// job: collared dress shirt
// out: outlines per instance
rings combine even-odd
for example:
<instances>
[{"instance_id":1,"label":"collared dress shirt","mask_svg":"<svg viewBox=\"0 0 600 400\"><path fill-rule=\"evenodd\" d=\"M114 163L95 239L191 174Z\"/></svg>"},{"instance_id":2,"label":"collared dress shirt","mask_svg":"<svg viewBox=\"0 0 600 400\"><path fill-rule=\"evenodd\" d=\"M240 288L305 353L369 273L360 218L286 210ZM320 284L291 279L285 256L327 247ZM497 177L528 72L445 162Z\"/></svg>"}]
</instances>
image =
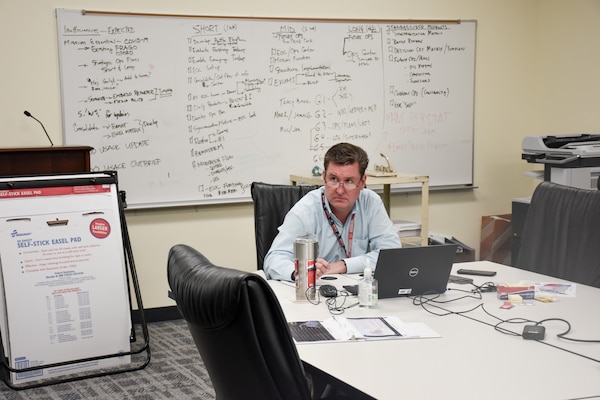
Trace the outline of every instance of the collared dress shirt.
<instances>
[{"instance_id":1,"label":"collared dress shirt","mask_svg":"<svg viewBox=\"0 0 600 400\"><path fill-rule=\"evenodd\" d=\"M380 249L401 247L400 239L386 211L380 196L372 190L363 188L355 204L352 211L343 225L332 212L325 195L325 204L336 226L342 237L346 249L351 249L350 258L345 252L338 240L323 209L322 198L323 186L308 193L296 203L286 216L283 223L279 228L279 232L265 258L263 269L268 279L284 280L291 281L295 260L293 250L294 242L297 237L309 234L315 234L318 240L318 258L324 259L330 263L343 259L347 268L347 273L361 273L368 264L374 271ZM353 244L349 246L348 239L351 223L354 214Z\"/></svg>"}]
</instances>

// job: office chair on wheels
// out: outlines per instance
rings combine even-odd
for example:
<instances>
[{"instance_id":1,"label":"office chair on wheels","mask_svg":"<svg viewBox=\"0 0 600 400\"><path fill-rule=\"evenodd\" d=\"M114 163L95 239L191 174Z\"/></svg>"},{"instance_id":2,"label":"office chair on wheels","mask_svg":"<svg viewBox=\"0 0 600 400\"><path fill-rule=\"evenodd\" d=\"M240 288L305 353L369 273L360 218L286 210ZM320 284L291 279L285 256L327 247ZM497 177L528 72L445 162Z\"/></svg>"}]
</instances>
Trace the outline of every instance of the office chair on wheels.
<instances>
[{"instance_id":1,"label":"office chair on wheels","mask_svg":"<svg viewBox=\"0 0 600 400\"><path fill-rule=\"evenodd\" d=\"M311 395L305 372L278 301L268 283L256 274L215 266L203 255L191 247L179 244L172 247L169 252L167 270L172 296L185 320L213 384L217 399L310 399Z\"/></svg>"},{"instance_id":2,"label":"office chair on wheels","mask_svg":"<svg viewBox=\"0 0 600 400\"><path fill-rule=\"evenodd\" d=\"M537 186L532 197L523 228L521 245L517 260L516 267L600 288L600 190L582 189L544 181Z\"/></svg>"},{"instance_id":3,"label":"office chair on wheels","mask_svg":"<svg viewBox=\"0 0 600 400\"><path fill-rule=\"evenodd\" d=\"M297 201L301 199L304 195L321 186L315 185L302 185L298 186L269 184L260 182L253 182L251 185L251 196L253 200L254 207L255 235L257 258L257 269L263 269L263 265L264 259L274 239L278 233L278 227L282 224L286 214L293 206Z\"/></svg>"}]
</instances>

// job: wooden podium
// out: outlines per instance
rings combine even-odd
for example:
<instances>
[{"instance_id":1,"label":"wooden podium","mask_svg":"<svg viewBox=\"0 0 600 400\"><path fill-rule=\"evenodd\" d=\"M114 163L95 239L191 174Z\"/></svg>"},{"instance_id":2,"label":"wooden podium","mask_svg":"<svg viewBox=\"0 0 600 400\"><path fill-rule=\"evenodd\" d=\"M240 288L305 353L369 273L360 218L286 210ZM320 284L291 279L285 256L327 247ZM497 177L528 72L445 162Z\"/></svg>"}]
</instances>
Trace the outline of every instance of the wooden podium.
<instances>
[{"instance_id":1,"label":"wooden podium","mask_svg":"<svg viewBox=\"0 0 600 400\"><path fill-rule=\"evenodd\" d=\"M85 146L58 146L56 147L7 148L0 148L0 176L28 175L33 174L50 174L90 172L90 152L93 147Z\"/></svg>"}]
</instances>

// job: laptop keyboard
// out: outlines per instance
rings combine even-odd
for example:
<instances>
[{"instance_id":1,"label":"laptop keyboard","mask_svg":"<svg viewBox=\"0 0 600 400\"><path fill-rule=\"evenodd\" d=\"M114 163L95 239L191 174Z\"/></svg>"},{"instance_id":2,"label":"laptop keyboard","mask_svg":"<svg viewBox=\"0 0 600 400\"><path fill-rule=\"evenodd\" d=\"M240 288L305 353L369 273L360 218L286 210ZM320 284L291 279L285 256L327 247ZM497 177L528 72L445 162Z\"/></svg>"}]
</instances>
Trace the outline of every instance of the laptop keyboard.
<instances>
[{"instance_id":1,"label":"laptop keyboard","mask_svg":"<svg viewBox=\"0 0 600 400\"><path fill-rule=\"evenodd\" d=\"M324 341L329 340L334 340L334 338L325 327L324 327L317 321L310 321L306 322L289 322L288 324L293 338L298 342Z\"/></svg>"}]
</instances>

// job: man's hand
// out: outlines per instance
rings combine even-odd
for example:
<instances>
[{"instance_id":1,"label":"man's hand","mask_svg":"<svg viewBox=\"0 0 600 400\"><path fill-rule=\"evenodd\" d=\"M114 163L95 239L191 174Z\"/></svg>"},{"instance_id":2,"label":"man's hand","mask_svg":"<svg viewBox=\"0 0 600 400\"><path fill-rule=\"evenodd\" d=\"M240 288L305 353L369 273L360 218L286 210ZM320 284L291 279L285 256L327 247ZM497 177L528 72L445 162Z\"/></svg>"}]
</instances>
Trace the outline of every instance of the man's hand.
<instances>
[{"instance_id":1,"label":"man's hand","mask_svg":"<svg viewBox=\"0 0 600 400\"><path fill-rule=\"evenodd\" d=\"M326 260L320 258L316 260L316 279L318 279L322 276L328 274L342 274L347 272L345 261L341 260L329 264Z\"/></svg>"}]
</instances>

